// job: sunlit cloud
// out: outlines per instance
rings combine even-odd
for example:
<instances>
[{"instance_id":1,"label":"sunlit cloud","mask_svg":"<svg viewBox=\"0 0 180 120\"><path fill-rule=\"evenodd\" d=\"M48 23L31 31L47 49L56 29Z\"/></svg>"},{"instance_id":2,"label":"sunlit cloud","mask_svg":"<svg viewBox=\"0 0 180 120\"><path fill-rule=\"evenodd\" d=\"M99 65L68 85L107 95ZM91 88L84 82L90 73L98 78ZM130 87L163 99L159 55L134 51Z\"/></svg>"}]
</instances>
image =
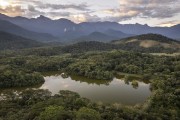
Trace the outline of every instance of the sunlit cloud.
<instances>
[{"instance_id":1,"label":"sunlit cloud","mask_svg":"<svg viewBox=\"0 0 180 120\"><path fill-rule=\"evenodd\" d=\"M16 4L15 5L13 0L0 0L0 13L3 14L10 16L23 16L25 11L20 5Z\"/></svg>"},{"instance_id":2,"label":"sunlit cloud","mask_svg":"<svg viewBox=\"0 0 180 120\"><path fill-rule=\"evenodd\" d=\"M174 16L180 13L180 0L135 0L119 0L119 8L114 9L110 9L104 10L104 14L105 12L107 15L106 19L111 21L115 21L118 22L128 20L134 18L154 18L160 19L165 18L169 18Z\"/></svg>"},{"instance_id":3,"label":"sunlit cloud","mask_svg":"<svg viewBox=\"0 0 180 120\"><path fill-rule=\"evenodd\" d=\"M175 25L180 24L180 21L174 20L170 21L163 22L159 24L156 25L158 26L162 26L163 27L167 26L170 27Z\"/></svg>"},{"instance_id":4,"label":"sunlit cloud","mask_svg":"<svg viewBox=\"0 0 180 120\"><path fill-rule=\"evenodd\" d=\"M174 25L173 23L161 24L162 23L168 21L180 19L180 0L112 0L112 2L116 2L116 4L113 4L108 6L108 4L110 4L109 0L105 0L101 3L102 7L98 2L100 2L98 0L96 5L95 0L93 5L91 1L87 1L85 2L80 0L76 1L72 1L68 2L64 0L60 1L54 0L56 1L46 0L0 0L0 13L10 16L22 16L30 18L35 18L41 15L43 15L52 19L66 18L71 20L77 23L81 22L85 22L90 21L88 22L103 21L108 21L117 22L121 23L126 21L134 23L135 22L139 22L138 19L143 19L144 21L148 21L152 24L156 25L167 26ZM169 19L171 20L166 20Z\"/></svg>"},{"instance_id":5,"label":"sunlit cloud","mask_svg":"<svg viewBox=\"0 0 180 120\"><path fill-rule=\"evenodd\" d=\"M100 21L100 18L99 17L95 15L91 15L87 13L83 14L79 14L71 15L70 18L71 19L75 22L77 23L89 21L90 22Z\"/></svg>"},{"instance_id":6,"label":"sunlit cloud","mask_svg":"<svg viewBox=\"0 0 180 120\"><path fill-rule=\"evenodd\" d=\"M1 8L0 6L0 13L10 16L20 16L24 14L25 10L20 7L22 6L8 6L4 8L3 7Z\"/></svg>"},{"instance_id":7,"label":"sunlit cloud","mask_svg":"<svg viewBox=\"0 0 180 120\"><path fill-rule=\"evenodd\" d=\"M8 1L0 0L0 7L4 8L10 5L10 3Z\"/></svg>"}]
</instances>

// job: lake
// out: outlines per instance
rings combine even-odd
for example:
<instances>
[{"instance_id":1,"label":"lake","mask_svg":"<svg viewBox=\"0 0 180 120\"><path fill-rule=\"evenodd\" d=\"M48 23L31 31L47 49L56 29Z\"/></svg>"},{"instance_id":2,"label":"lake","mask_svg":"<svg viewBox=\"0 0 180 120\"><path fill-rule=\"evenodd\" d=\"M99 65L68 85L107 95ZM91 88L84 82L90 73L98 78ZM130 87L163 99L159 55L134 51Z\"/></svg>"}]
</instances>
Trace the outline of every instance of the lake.
<instances>
[{"instance_id":1,"label":"lake","mask_svg":"<svg viewBox=\"0 0 180 120\"><path fill-rule=\"evenodd\" d=\"M130 81L129 84L125 83L125 81L121 79L115 78L112 81L108 80L96 80L88 79L84 77L75 76L71 76L67 78L63 78L60 74L57 74L53 75L46 75L45 78L45 83L39 88L43 89L47 89L51 91L53 95L59 92L59 90L68 90L73 91L78 93L83 97L89 98L90 100L98 102L111 103L120 103L126 105L134 105L138 103L142 103L150 96L151 92L149 88L150 84L149 83L145 83L141 81L138 82L138 86L134 86L133 88Z\"/></svg>"},{"instance_id":2,"label":"lake","mask_svg":"<svg viewBox=\"0 0 180 120\"><path fill-rule=\"evenodd\" d=\"M73 91L78 93L83 97L85 97L91 100L96 102L113 103L119 103L125 105L133 105L142 103L150 96L151 92L149 88L150 84L149 83L145 83L141 81L138 81L138 86L132 86L130 81L128 85L128 83L125 83L125 81L121 79L115 78L112 80L96 80L88 79L84 77L76 76L71 76L67 78L63 78L59 72L59 74L55 73L53 74L49 73L47 74L48 73L44 74L45 83L41 85L32 88L47 89L52 92L53 95L57 93L61 90L68 90ZM16 88L12 89L8 89L0 90L0 94L6 91L15 91L19 92L24 90L28 88Z\"/></svg>"}]
</instances>

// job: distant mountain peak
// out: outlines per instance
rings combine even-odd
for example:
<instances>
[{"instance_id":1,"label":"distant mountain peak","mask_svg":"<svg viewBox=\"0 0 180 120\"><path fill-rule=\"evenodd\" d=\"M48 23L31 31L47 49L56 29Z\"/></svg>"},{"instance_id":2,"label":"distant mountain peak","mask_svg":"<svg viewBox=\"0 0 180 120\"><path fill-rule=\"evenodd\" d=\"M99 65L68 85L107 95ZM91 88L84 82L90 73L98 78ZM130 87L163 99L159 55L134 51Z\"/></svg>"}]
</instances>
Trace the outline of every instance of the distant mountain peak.
<instances>
[{"instance_id":1,"label":"distant mountain peak","mask_svg":"<svg viewBox=\"0 0 180 120\"><path fill-rule=\"evenodd\" d=\"M51 20L51 19L42 15L41 15L35 19L46 20Z\"/></svg>"},{"instance_id":2,"label":"distant mountain peak","mask_svg":"<svg viewBox=\"0 0 180 120\"><path fill-rule=\"evenodd\" d=\"M144 24L144 26L150 26L148 24Z\"/></svg>"},{"instance_id":3,"label":"distant mountain peak","mask_svg":"<svg viewBox=\"0 0 180 120\"><path fill-rule=\"evenodd\" d=\"M18 17L14 17L14 19L19 20L25 20L29 19L21 16L16 16Z\"/></svg>"},{"instance_id":4,"label":"distant mountain peak","mask_svg":"<svg viewBox=\"0 0 180 120\"><path fill-rule=\"evenodd\" d=\"M61 18L56 21L59 21L64 22L73 23L71 20L63 18Z\"/></svg>"}]
</instances>

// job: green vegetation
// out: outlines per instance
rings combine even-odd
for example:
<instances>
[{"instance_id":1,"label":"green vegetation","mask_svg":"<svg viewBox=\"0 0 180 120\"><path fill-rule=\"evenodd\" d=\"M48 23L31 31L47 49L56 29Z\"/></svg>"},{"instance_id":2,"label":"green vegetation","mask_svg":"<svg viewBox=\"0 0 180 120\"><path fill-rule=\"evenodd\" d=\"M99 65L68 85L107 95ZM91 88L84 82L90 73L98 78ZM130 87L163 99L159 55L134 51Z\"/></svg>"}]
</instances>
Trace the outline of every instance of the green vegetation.
<instances>
[{"instance_id":1,"label":"green vegetation","mask_svg":"<svg viewBox=\"0 0 180 120\"><path fill-rule=\"evenodd\" d=\"M130 40L134 39L143 40L155 40L160 42L171 43L175 42L180 43L180 42L167 37L159 34L141 34L143 35L139 35L131 37L129 37L122 40Z\"/></svg>"},{"instance_id":2,"label":"green vegetation","mask_svg":"<svg viewBox=\"0 0 180 120\"><path fill-rule=\"evenodd\" d=\"M79 109L76 114L77 120L100 120L100 115L96 110L83 107Z\"/></svg>"},{"instance_id":3,"label":"green vegetation","mask_svg":"<svg viewBox=\"0 0 180 120\"><path fill-rule=\"evenodd\" d=\"M44 82L44 80L43 76L38 73L26 73L22 71L16 71L8 70L4 70L6 71L2 71L0 74L0 88L18 87L23 87L37 85Z\"/></svg>"},{"instance_id":4,"label":"green vegetation","mask_svg":"<svg viewBox=\"0 0 180 120\"><path fill-rule=\"evenodd\" d=\"M149 34L131 37L129 38L116 41L112 41L111 43L105 43L92 41L86 42L82 42L70 45L64 46L58 46L54 47L50 46L38 48L29 49L12 51L8 51L7 49L12 49L29 48L34 46L34 44L37 45L38 46L42 46L42 43L41 45L36 42L36 44L32 41L30 42L32 43L24 44L24 41L27 43L30 40L26 40L22 41L23 40L18 41L17 40L18 44L14 43L14 41L8 42L6 46L6 42L3 41L3 39L9 36L2 34L2 44L1 48L6 51L0 51L0 57L15 56L18 54L23 56L30 55L45 56L60 55L65 53L69 53L73 54L82 53L93 51L110 51L115 49L116 50L123 50L136 52L149 53L179 53L180 51L180 42L163 36L154 34ZM16 37L12 37L7 39L8 40L4 39L7 41L10 39L19 39L21 38L16 38L17 36ZM18 45L22 45L24 47L22 47ZM13 45L13 47L10 46Z\"/></svg>"},{"instance_id":5,"label":"green vegetation","mask_svg":"<svg viewBox=\"0 0 180 120\"><path fill-rule=\"evenodd\" d=\"M0 87L16 87L29 86L43 83L43 77L41 76L41 72L56 71L67 73L69 75L79 75L90 79L111 80L115 76L124 73L126 82L132 82L133 86L137 86L136 78L139 78L146 81L151 81L151 86L152 94L144 104L128 107L117 104L106 104L94 103L85 98L82 98L76 93L68 91L60 91L60 93L52 96L50 92L45 90L28 90L18 94L12 92L1 95L0 110L0 119L5 120L48 120L54 119L71 120L75 119L80 120L87 119L116 120L120 119L137 120L141 119L154 120L158 119L167 120L178 120L180 117L178 113L180 113L180 109L179 96L180 92L179 88L180 78L180 56L156 56L149 54L134 52L130 52L119 50L112 50L111 48L106 51L100 47L93 52L89 46L89 48L81 47L77 43L78 47L72 49L73 45L66 47L54 47L30 49L19 51L0 51ZM107 43L103 45L107 47Z\"/></svg>"},{"instance_id":6,"label":"green vegetation","mask_svg":"<svg viewBox=\"0 0 180 120\"><path fill-rule=\"evenodd\" d=\"M0 50L6 50L8 49L13 50L26 48L39 47L43 45L42 43L32 40L18 36L14 35L9 33L3 32L0 31Z\"/></svg>"},{"instance_id":7,"label":"green vegetation","mask_svg":"<svg viewBox=\"0 0 180 120\"><path fill-rule=\"evenodd\" d=\"M180 42L164 36L157 34L143 34L145 35L140 35L127 38L125 38L121 40L112 41L111 43L114 45L119 46L119 48L125 50L130 51L134 51L146 53L169 53L180 52Z\"/></svg>"},{"instance_id":8,"label":"green vegetation","mask_svg":"<svg viewBox=\"0 0 180 120\"><path fill-rule=\"evenodd\" d=\"M106 80L112 80L114 76L118 75L120 73L137 74L141 74L142 76L138 78L138 76L133 76L131 75L125 76L125 79L132 80L141 78L139 79L147 80L156 78L159 75L163 74L168 75L172 75L172 73L178 69L179 61L179 56L153 56L153 55L137 53L133 52L129 52L113 50L114 51L100 52L92 52L72 54L66 54L51 56L40 56L30 55L26 56L8 57L4 58L4 57L0 59L2 71L9 70L23 71L28 73L38 72L59 71L64 72L70 75L77 75L82 76L93 79Z\"/></svg>"},{"instance_id":9,"label":"green vegetation","mask_svg":"<svg viewBox=\"0 0 180 120\"><path fill-rule=\"evenodd\" d=\"M132 82L132 86L135 88L139 87L138 86L138 82L134 80Z\"/></svg>"},{"instance_id":10,"label":"green vegetation","mask_svg":"<svg viewBox=\"0 0 180 120\"><path fill-rule=\"evenodd\" d=\"M43 112L42 111L38 119L41 120L51 120L52 119L57 120L66 119L66 113L68 116L68 112L66 112L62 106L49 106L48 108L47 106Z\"/></svg>"},{"instance_id":11,"label":"green vegetation","mask_svg":"<svg viewBox=\"0 0 180 120\"><path fill-rule=\"evenodd\" d=\"M52 97L50 92L43 90L27 90L19 94L13 93L8 93L5 95L7 99L0 102L0 118L4 120L31 120L35 119L40 120L52 120L60 119L64 120L68 119L72 120L73 119L82 120L86 119L91 120L95 119L100 120L126 119L131 120L138 119L136 120L143 119L151 120L154 119L173 119L178 120L180 116L179 115L179 100L177 96L179 93L178 86L178 82L175 80L180 78L175 75L171 76L173 77L168 78L163 81L159 79L152 83L153 94L152 95L145 104L133 107L126 107L119 104L110 104L94 103L86 99L81 97L76 93L68 91L60 91L60 93L53 96Z\"/></svg>"}]
</instances>

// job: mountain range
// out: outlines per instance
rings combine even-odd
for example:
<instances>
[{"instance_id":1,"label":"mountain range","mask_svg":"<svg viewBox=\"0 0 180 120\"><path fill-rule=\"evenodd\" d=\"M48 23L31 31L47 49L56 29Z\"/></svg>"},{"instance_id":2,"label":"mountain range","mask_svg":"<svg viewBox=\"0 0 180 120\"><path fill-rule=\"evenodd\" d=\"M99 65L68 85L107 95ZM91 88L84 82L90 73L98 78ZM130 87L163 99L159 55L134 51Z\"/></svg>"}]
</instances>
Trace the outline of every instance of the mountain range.
<instances>
[{"instance_id":1,"label":"mountain range","mask_svg":"<svg viewBox=\"0 0 180 120\"><path fill-rule=\"evenodd\" d=\"M150 33L159 34L175 39L179 40L180 38L180 24L170 27L152 27L147 25L135 24L121 24L114 22L85 22L77 24L67 19L61 19L53 20L42 15L36 18L27 18L18 16L16 17L11 17L1 14L0 15L0 31L3 31L17 35L27 38L40 41L47 42L59 41L60 42L66 42L66 43L74 41L96 41L107 42L112 40L116 40L128 37L135 35L138 35Z\"/></svg>"}]
</instances>

